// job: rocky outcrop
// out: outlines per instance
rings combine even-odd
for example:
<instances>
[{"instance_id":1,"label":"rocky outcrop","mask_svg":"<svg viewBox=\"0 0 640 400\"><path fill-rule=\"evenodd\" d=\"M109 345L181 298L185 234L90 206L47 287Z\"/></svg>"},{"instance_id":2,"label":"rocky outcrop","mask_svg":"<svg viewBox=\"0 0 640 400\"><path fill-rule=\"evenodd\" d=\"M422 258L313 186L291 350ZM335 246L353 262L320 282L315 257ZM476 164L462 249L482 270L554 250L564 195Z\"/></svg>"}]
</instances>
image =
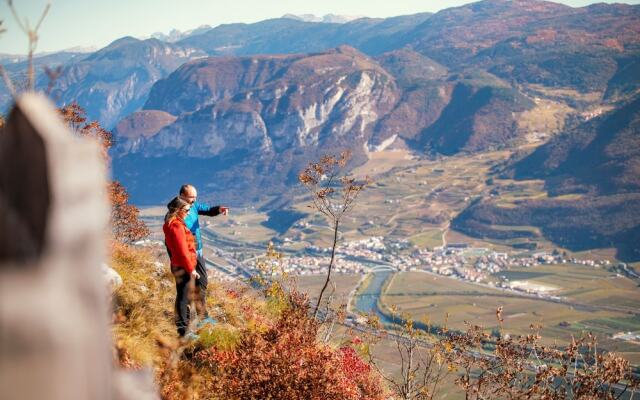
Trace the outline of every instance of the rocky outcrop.
<instances>
[{"instance_id":1,"label":"rocky outcrop","mask_svg":"<svg viewBox=\"0 0 640 400\"><path fill-rule=\"evenodd\" d=\"M114 135L120 139L115 143L114 153L126 153L136 151L144 139L150 138L156 134L163 128L175 122L177 117L165 112L156 110L144 110L133 113L122 120L117 124Z\"/></svg>"},{"instance_id":2,"label":"rocky outcrop","mask_svg":"<svg viewBox=\"0 0 640 400\"><path fill-rule=\"evenodd\" d=\"M122 279L118 272L105 263L101 263L101 271L107 287L109 288L110 293L112 293L119 288L122 284Z\"/></svg>"}]
</instances>

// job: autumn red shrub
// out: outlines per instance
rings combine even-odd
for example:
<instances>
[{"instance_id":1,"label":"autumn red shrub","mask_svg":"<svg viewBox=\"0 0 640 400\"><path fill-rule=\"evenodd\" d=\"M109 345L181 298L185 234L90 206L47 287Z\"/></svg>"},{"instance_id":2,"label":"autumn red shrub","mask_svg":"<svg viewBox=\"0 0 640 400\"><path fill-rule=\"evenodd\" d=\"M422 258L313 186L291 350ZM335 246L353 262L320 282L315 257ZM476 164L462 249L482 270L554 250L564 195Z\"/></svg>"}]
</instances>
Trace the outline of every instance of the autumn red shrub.
<instances>
[{"instance_id":1,"label":"autumn red shrub","mask_svg":"<svg viewBox=\"0 0 640 400\"><path fill-rule=\"evenodd\" d=\"M168 371L163 382L163 397L175 398L176 393L185 394L185 377L192 381L189 385L198 386L199 398L226 399L271 399L294 400L303 399L334 400L373 400L385 398L385 391L380 379L351 347L336 349L318 340L319 322L310 317L310 309L304 297L294 293L288 295L289 307L283 310L272 325L265 330L245 330L237 346L230 350L220 350L214 346L197 350L189 357L189 366L195 368L200 379L199 383L192 382L194 374Z\"/></svg>"},{"instance_id":2,"label":"autumn red shrub","mask_svg":"<svg viewBox=\"0 0 640 400\"><path fill-rule=\"evenodd\" d=\"M342 370L348 380L357 386L358 394L357 398L366 399L373 399L384 398L384 392L380 377L372 372L371 366L360 358L356 351L351 347L343 347L340 349L342 360Z\"/></svg>"}]
</instances>

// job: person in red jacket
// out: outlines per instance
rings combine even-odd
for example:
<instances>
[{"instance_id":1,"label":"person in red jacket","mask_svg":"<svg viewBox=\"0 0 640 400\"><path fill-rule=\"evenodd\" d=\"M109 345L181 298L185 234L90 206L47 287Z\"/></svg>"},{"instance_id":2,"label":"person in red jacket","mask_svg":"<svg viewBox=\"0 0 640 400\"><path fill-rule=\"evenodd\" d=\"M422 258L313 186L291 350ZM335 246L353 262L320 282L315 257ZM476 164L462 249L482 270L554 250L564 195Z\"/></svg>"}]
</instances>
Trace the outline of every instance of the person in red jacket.
<instances>
[{"instance_id":1,"label":"person in red jacket","mask_svg":"<svg viewBox=\"0 0 640 400\"><path fill-rule=\"evenodd\" d=\"M175 197L168 205L168 209L163 227L164 236L171 263L171 271L176 281L175 320L178 333L182 338L186 334L190 318L188 306L195 281L201 277L196 270L197 259L195 239L183 221L190 209L191 205L179 197Z\"/></svg>"}]
</instances>

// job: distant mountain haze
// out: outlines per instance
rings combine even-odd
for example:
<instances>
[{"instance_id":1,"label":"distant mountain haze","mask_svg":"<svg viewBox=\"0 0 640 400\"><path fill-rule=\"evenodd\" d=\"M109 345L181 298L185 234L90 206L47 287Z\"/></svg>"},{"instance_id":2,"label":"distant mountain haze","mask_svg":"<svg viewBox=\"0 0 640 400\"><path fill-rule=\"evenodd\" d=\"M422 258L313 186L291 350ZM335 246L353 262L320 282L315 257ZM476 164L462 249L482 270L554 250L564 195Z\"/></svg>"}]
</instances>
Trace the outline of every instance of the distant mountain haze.
<instances>
[{"instance_id":1,"label":"distant mountain haze","mask_svg":"<svg viewBox=\"0 0 640 400\"><path fill-rule=\"evenodd\" d=\"M575 87L584 92L605 87L622 59L637 50L640 34L637 22L639 6L615 5L596 5L584 8L573 8L549 2L531 1L487 1L442 11L433 15L428 13L384 19L365 18L341 24L304 22L286 18L265 21L253 24L222 25L202 33L195 33L178 42L184 47L193 50L188 57L178 57L182 62L205 53L211 55L241 55L315 52L348 44L372 56L405 47L410 48L444 65L450 64L455 68L481 68L509 81L513 79L519 82ZM97 111L98 104L87 106L90 116L97 118L105 114L115 114L121 117L135 109L123 101L108 106L114 111ZM105 115L102 122L110 127L114 126L118 118ZM8 104L8 97L4 96L4 109ZM559 63L567 64L562 68L554 68ZM162 78L169 71L159 71ZM119 40L102 50L112 48ZM127 110L122 113L118 111L122 106ZM139 41L141 47L148 41Z\"/></svg>"},{"instance_id":2,"label":"distant mountain haze","mask_svg":"<svg viewBox=\"0 0 640 400\"><path fill-rule=\"evenodd\" d=\"M128 37L120 39L106 47L76 62L65 64L62 74L57 80L51 96L61 104L65 104L75 101L85 108L89 117L100 121L102 125L110 129L121 119L140 108L144 103L153 84L173 71L186 61L198 57L204 56L202 50L164 42L154 39L140 40ZM45 86L46 78L41 77L41 86Z\"/></svg>"}]
</instances>

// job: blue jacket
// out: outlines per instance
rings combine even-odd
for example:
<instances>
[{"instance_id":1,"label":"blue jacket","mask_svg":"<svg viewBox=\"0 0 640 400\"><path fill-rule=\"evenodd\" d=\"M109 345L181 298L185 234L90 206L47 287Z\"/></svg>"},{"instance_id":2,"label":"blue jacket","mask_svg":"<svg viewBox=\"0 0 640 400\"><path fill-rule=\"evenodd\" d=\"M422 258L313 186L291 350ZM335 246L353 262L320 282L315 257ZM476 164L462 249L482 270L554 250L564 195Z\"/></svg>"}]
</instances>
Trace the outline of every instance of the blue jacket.
<instances>
[{"instance_id":1,"label":"blue jacket","mask_svg":"<svg viewBox=\"0 0 640 400\"><path fill-rule=\"evenodd\" d=\"M187 227L193 234L196 240L196 249L197 253L201 256L203 247L198 217L200 215L204 215L213 217L220 214L219 206L214 207L204 204L200 203L196 201L192 205L186 217L185 216L184 222Z\"/></svg>"}]
</instances>

